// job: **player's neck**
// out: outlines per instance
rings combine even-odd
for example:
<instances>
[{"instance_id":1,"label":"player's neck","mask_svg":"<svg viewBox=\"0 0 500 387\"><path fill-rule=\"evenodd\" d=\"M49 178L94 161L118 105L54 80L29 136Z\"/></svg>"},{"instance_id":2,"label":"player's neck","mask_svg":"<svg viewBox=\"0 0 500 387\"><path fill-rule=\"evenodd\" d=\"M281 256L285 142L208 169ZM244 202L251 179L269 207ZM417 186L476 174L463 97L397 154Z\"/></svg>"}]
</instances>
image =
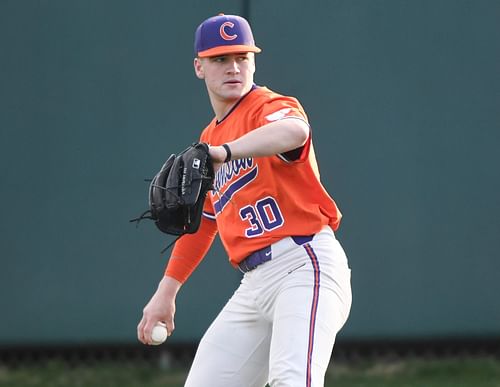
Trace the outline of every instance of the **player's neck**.
<instances>
[{"instance_id":1,"label":"player's neck","mask_svg":"<svg viewBox=\"0 0 500 387\"><path fill-rule=\"evenodd\" d=\"M247 91L241 96L237 98L221 98L215 95L209 94L210 100L217 122L221 121L228 116L235 107L256 87L253 83L251 88Z\"/></svg>"},{"instance_id":2,"label":"player's neck","mask_svg":"<svg viewBox=\"0 0 500 387\"><path fill-rule=\"evenodd\" d=\"M211 99L211 104L216 117L217 121L222 121L229 113L238 102L239 102L240 98L238 98L238 99L230 101L220 101L213 99Z\"/></svg>"}]
</instances>

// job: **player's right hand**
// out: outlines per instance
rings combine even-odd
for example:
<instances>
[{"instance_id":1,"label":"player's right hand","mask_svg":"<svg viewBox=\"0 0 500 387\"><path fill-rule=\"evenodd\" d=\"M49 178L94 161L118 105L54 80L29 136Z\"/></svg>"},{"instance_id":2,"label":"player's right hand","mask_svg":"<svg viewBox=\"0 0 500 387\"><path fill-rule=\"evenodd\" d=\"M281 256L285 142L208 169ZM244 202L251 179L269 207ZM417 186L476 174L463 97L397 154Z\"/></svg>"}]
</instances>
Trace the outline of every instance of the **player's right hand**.
<instances>
[{"instance_id":1,"label":"player's right hand","mask_svg":"<svg viewBox=\"0 0 500 387\"><path fill-rule=\"evenodd\" d=\"M212 163L214 168L214 172L218 172L216 171L221 168L227 155L226 150L221 146L209 146L209 154L212 160Z\"/></svg>"}]
</instances>

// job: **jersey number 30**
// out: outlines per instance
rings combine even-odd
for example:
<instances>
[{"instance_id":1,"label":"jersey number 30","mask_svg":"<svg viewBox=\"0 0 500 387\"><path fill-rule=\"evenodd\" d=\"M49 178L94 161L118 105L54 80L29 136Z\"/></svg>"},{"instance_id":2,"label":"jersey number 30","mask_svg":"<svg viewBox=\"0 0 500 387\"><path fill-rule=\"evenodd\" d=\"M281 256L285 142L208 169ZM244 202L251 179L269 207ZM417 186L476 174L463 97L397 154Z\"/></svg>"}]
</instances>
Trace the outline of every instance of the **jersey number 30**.
<instances>
[{"instance_id":1,"label":"jersey number 30","mask_svg":"<svg viewBox=\"0 0 500 387\"><path fill-rule=\"evenodd\" d=\"M274 198L269 196L259 200L252 206L247 206L240 209L240 216L242 220L249 222L250 226L245 231L245 235L250 238L261 235L266 231L270 231L280 227L285 223L279 207Z\"/></svg>"}]
</instances>

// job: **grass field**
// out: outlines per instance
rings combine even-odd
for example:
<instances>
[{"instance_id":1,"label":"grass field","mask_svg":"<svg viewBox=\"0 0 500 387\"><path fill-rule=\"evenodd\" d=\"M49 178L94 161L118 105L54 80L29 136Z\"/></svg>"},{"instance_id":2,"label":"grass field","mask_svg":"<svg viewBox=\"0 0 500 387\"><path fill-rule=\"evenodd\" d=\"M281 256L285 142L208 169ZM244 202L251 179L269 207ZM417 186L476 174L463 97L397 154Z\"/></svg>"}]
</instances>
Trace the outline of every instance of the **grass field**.
<instances>
[{"instance_id":1,"label":"grass field","mask_svg":"<svg viewBox=\"0 0 500 387\"><path fill-rule=\"evenodd\" d=\"M326 387L500 387L500 359L490 358L468 358L464 359L438 359L430 361L416 359L400 361L361 362L355 365L342 363L333 365L327 372ZM186 374L186 369L163 369L157 365L138 363L108 361L100 364L68 366L65 362L51 361L44 364L12 367L0 367L0 387L71 387L75 386L88 387L182 387ZM230 387L246 387L244 386L226 386Z\"/></svg>"}]
</instances>

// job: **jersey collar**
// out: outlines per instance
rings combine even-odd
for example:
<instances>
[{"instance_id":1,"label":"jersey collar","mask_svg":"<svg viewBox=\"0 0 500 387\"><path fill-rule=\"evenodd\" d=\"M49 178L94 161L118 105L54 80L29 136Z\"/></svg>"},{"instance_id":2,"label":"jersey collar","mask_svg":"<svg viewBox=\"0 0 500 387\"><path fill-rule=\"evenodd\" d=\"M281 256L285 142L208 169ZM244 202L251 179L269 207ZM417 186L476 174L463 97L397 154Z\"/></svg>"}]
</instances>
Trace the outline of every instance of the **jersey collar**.
<instances>
[{"instance_id":1,"label":"jersey collar","mask_svg":"<svg viewBox=\"0 0 500 387\"><path fill-rule=\"evenodd\" d=\"M216 126L223 122L237 107L245 98L248 95L254 90L258 88L259 87L255 84L253 84L250 90L237 101L236 103L227 113L220 121L218 120L217 119L215 124Z\"/></svg>"}]
</instances>

